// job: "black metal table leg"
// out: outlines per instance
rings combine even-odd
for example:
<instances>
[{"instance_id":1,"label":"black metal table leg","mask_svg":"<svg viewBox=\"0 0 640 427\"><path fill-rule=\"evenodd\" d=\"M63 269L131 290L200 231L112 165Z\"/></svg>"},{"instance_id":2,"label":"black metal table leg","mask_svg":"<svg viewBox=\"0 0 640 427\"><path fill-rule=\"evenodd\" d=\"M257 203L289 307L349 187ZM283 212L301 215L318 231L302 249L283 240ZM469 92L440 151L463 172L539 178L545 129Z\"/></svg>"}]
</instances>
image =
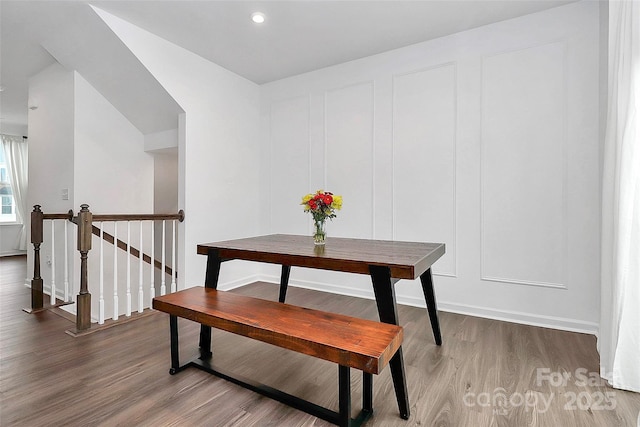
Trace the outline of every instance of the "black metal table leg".
<instances>
[{"instance_id":1,"label":"black metal table leg","mask_svg":"<svg viewBox=\"0 0 640 427\"><path fill-rule=\"evenodd\" d=\"M384 323L399 325L395 295L389 267L371 265L369 269L371 276L380 319ZM408 419L410 415L408 396L402 352L401 346L389 363L400 414L401 418Z\"/></svg>"},{"instance_id":2,"label":"black metal table leg","mask_svg":"<svg viewBox=\"0 0 640 427\"><path fill-rule=\"evenodd\" d=\"M173 315L170 315L170 337L171 359L171 365L170 374L173 375L178 372L180 366L179 361L179 354L178 335L177 316Z\"/></svg>"},{"instance_id":3,"label":"black metal table leg","mask_svg":"<svg viewBox=\"0 0 640 427\"><path fill-rule=\"evenodd\" d=\"M221 262L222 262L216 250L210 249L208 252L206 273L205 280L205 288L217 289L218 282ZM199 344L200 350L200 358L204 360L211 358L212 354L211 349L211 327L203 325L201 325Z\"/></svg>"},{"instance_id":4,"label":"black metal table leg","mask_svg":"<svg viewBox=\"0 0 640 427\"><path fill-rule=\"evenodd\" d=\"M206 326L201 324L199 343L200 353L200 358L204 360L206 359L210 359L212 355L211 346L211 327Z\"/></svg>"},{"instance_id":5,"label":"black metal table leg","mask_svg":"<svg viewBox=\"0 0 640 427\"><path fill-rule=\"evenodd\" d=\"M287 265L282 265L281 277L280 286L279 298L279 302L284 303L285 301L291 267Z\"/></svg>"},{"instance_id":6,"label":"black metal table leg","mask_svg":"<svg viewBox=\"0 0 640 427\"><path fill-rule=\"evenodd\" d=\"M207 262L207 266L205 280L205 288L217 289L218 280L219 278L220 266L222 261L215 249L209 249L208 253Z\"/></svg>"},{"instance_id":7,"label":"black metal table leg","mask_svg":"<svg viewBox=\"0 0 640 427\"><path fill-rule=\"evenodd\" d=\"M436 345L441 345L442 341L438 317L437 312L437 308L434 291L431 269L429 267L420 277L420 278L427 307Z\"/></svg>"}]
</instances>

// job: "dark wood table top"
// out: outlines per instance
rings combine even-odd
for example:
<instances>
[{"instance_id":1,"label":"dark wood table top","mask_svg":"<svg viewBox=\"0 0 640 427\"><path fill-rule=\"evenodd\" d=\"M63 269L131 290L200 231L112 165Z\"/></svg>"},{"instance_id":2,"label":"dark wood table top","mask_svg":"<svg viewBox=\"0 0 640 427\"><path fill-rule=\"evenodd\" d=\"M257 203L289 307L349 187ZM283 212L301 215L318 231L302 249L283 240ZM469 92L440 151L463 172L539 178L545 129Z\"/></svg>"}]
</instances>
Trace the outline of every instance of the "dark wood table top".
<instances>
[{"instance_id":1,"label":"dark wood table top","mask_svg":"<svg viewBox=\"0 0 640 427\"><path fill-rule=\"evenodd\" d=\"M286 265L364 274L370 274L369 266L373 265L389 267L392 278L403 279L416 279L445 253L445 245L440 243L426 243L329 237L324 246L315 246L311 236L275 234L203 244L197 245L197 254L207 255L212 248L222 260L237 259Z\"/></svg>"}]
</instances>

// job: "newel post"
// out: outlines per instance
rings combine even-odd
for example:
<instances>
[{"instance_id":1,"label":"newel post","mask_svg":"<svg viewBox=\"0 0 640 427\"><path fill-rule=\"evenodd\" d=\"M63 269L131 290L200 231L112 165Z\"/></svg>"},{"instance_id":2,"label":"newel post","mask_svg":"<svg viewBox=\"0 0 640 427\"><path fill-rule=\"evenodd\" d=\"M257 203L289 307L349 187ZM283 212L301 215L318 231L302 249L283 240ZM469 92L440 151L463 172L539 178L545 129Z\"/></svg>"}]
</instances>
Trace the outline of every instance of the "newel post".
<instances>
[{"instance_id":1,"label":"newel post","mask_svg":"<svg viewBox=\"0 0 640 427\"><path fill-rule=\"evenodd\" d=\"M40 270L40 247L43 241L43 213L40 205L35 205L31 215L31 242L34 247L34 275L31 284L31 310L43 309L43 281Z\"/></svg>"},{"instance_id":2,"label":"newel post","mask_svg":"<svg viewBox=\"0 0 640 427\"><path fill-rule=\"evenodd\" d=\"M81 209L78 214L78 235L77 248L81 255L80 278L80 290L77 299L77 304L76 327L78 331L89 329L91 325L91 296L88 290L88 276L87 263L88 253L91 248L92 236L92 215L87 204L82 204Z\"/></svg>"}]
</instances>

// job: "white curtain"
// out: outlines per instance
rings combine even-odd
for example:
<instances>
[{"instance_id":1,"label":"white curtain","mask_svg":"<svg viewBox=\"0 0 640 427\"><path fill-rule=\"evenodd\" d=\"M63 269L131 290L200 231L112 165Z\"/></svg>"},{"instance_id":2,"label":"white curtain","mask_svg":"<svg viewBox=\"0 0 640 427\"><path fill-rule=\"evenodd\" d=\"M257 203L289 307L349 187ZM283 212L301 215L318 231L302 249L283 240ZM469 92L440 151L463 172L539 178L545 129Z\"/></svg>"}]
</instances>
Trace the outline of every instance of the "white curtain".
<instances>
[{"instance_id":1,"label":"white curtain","mask_svg":"<svg viewBox=\"0 0 640 427\"><path fill-rule=\"evenodd\" d=\"M25 221L28 210L26 205L27 201L27 186L28 178L27 159L28 151L26 141L21 137L6 135L2 135L2 145L6 159L7 167L11 184L13 195L16 205L16 220L22 224L14 249L27 250L27 235Z\"/></svg>"},{"instance_id":2,"label":"white curtain","mask_svg":"<svg viewBox=\"0 0 640 427\"><path fill-rule=\"evenodd\" d=\"M640 0L610 0L609 5L609 70L607 127L604 152L602 200L602 241L601 312L598 342L601 375L614 387L640 392Z\"/></svg>"}]
</instances>

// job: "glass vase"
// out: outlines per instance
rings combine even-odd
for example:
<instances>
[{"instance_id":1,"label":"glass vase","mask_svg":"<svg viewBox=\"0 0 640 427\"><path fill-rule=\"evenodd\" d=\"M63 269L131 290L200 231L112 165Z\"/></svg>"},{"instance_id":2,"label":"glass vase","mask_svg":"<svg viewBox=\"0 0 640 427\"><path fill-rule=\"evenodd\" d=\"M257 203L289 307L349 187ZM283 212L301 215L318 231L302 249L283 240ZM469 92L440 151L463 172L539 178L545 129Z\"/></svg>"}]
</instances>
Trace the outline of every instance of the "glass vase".
<instances>
[{"instance_id":1,"label":"glass vase","mask_svg":"<svg viewBox=\"0 0 640 427\"><path fill-rule=\"evenodd\" d=\"M318 220L314 222L314 232L313 236L315 245L324 245L326 238L326 220Z\"/></svg>"}]
</instances>

